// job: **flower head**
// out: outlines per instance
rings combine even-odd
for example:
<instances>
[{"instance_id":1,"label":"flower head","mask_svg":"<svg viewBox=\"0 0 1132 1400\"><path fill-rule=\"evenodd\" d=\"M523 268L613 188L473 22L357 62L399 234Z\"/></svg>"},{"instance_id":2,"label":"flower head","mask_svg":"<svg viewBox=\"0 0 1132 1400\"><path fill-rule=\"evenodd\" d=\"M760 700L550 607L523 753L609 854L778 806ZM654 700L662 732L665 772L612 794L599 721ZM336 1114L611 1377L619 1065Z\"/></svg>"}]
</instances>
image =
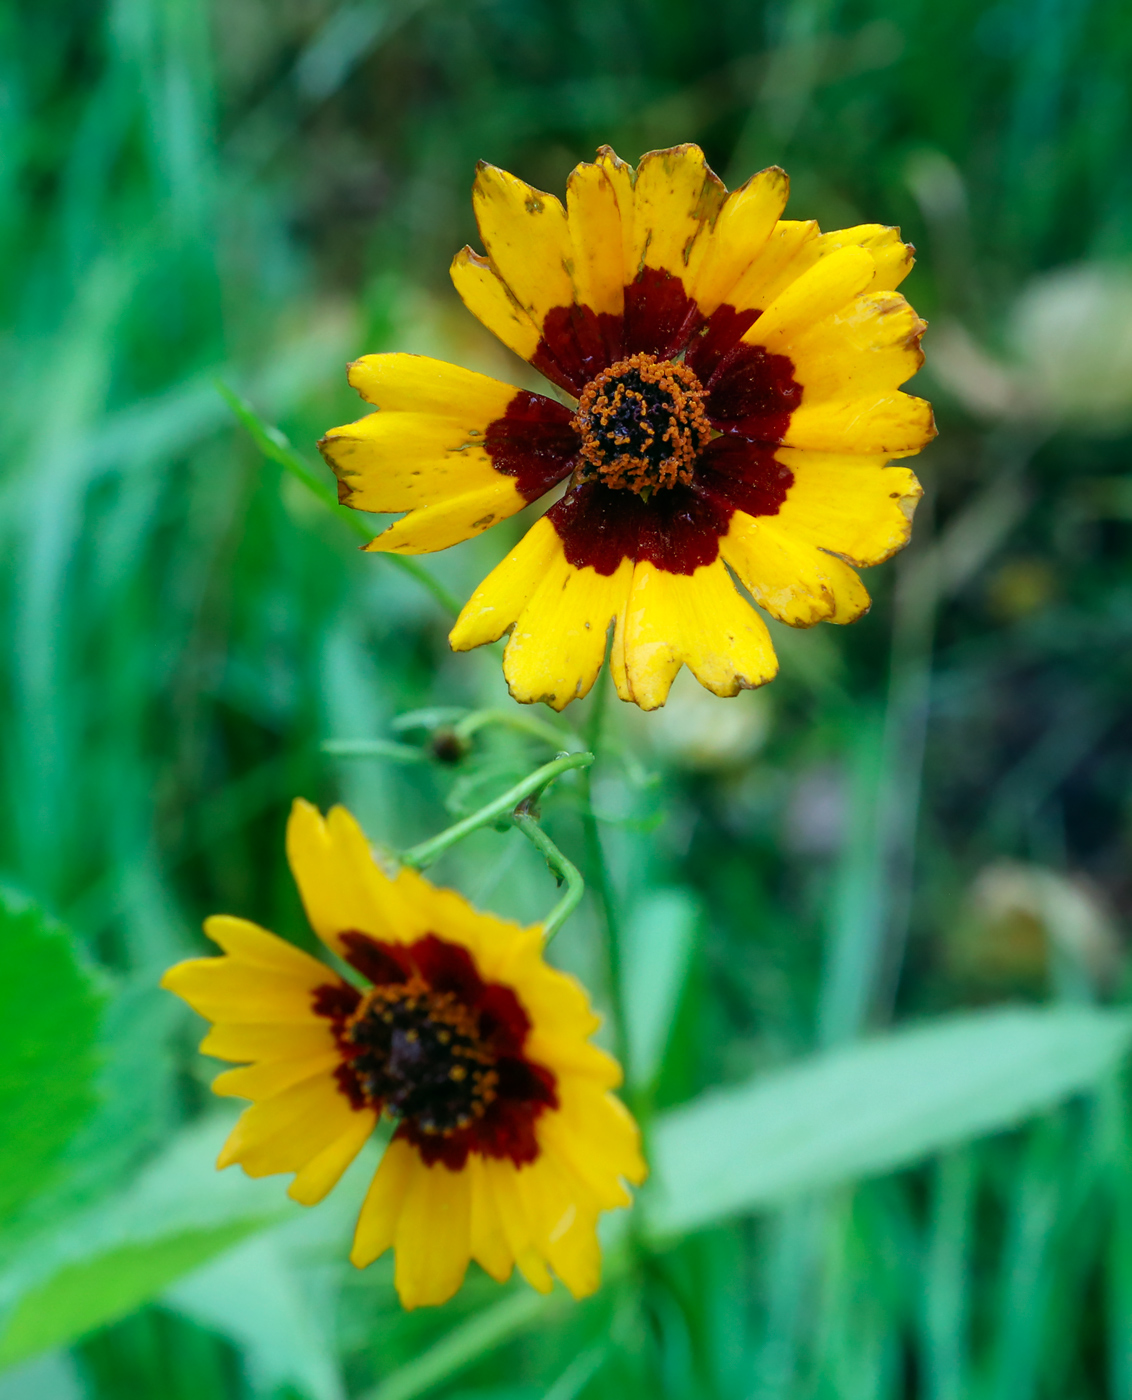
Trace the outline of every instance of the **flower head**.
<instances>
[{"instance_id":1,"label":"flower head","mask_svg":"<svg viewBox=\"0 0 1132 1400\"><path fill-rule=\"evenodd\" d=\"M606 147L568 177L566 206L501 170L481 163L472 195L486 257L464 248L451 273L466 306L505 343L546 376L568 402L532 393L435 360L400 354L368 355L350 366L350 383L381 412L329 432L319 446L339 478L341 500L362 510L408 512L367 547L413 554L437 550L479 533L565 482L565 492L475 592L450 634L457 651L493 641L512 628L503 667L514 698L561 708L590 689L603 661L612 624L611 668L619 696L650 710L662 704L682 664L716 695L732 695L773 678L777 664L766 626L733 585L729 569L767 612L794 626L854 621L870 604L854 568L882 562L906 543L920 487L911 471L887 463L917 452L935 433L929 404L897 390L920 367L923 324L895 289L913 264L896 230L871 224L822 235L814 221L783 221L788 178L772 167L729 194L693 144L646 154L635 171Z\"/></svg>"},{"instance_id":2,"label":"flower head","mask_svg":"<svg viewBox=\"0 0 1132 1400\"><path fill-rule=\"evenodd\" d=\"M296 801L288 829L288 854L312 926L323 941L364 979L364 987L342 979L324 963L249 922L226 916L211 917L204 927L226 956L186 961L167 971L162 983L214 1023L200 1048L207 1054L243 1064L214 1080L215 1093L252 1099L221 1152L218 1167L239 1163L252 1177L294 1171L289 1195L309 1206L329 1193L385 1114L397 1124L360 1212L351 1257L360 1268L393 1247L396 1285L405 1307L444 1302L460 1285L470 1258L502 1282L516 1265L535 1289L549 1291L551 1269L577 1297L594 1291L601 1275L596 1223L601 1211L631 1203L622 1178L638 1184L645 1176L635 1123L610 1091L621 1081L618 1064L588 1041L598 1024L579 985L543 961L539 926L525 929L474 910L462 897L404 869L391 879L376 865L357 822L340 806L323 819L312 805Z\"/></svg>"}]
</instances>

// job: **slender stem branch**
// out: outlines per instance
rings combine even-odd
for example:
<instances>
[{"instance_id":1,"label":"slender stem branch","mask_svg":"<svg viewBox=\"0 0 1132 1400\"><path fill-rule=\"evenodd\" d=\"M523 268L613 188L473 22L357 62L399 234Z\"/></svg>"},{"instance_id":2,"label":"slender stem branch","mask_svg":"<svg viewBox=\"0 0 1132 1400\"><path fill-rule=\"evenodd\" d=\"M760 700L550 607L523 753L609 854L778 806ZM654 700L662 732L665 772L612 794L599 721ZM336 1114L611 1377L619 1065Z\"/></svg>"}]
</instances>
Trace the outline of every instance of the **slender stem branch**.
<instances>
[{"instance_id":1,"label":"slender stem branch","mask_svg":"<svg viewBox=\"0 0 1132 1400\"><path fill-rule=\"evenodd\" d=\"M581 874L548 836L524 803L515 812L512 819L515 825L540 852L560 885L565 883L567 889L543 922L545 942L549 942L580 902L585 888Z\"/></svg>"},{"instance_id":2,"label":"slender stem branch","mask_svg":"<svg viewBox=\"0 0 1132 1400\"><path fill-rule=\"evenodd\" d=\"M605 933L606 968L615 1052L622 1064L626 1063L627 1037L620 928L615 896L603 850L601 835L593 804L592 768L583 773L583 826L588 872L595 889ZM588 748L596 757L600 751L609 685L607 665L600 673L594 688L591 708L584 737Z\"/></svg>"},{"instance_id":3,"label":"slender stem branch","mask_svg":"<svg viewBox=\"0 0 1132 1400\"><path fill-rule=\"evenodd\" d=\"M397 762L414 763L426 762L429 756L424 750L413 746L380 739L333 739L323 741L320 746L321 752L339 757L378 757Z\"/></svg>"},{"instance_id":4,"label":"slender stem branch","mask_svg":"<svg viewBox=\"0 0 1132 1400\"><path fill-rule=\"evenodd\" d=\"M555 759L536 770L497 798L466 818L434 836L402 853L401 863L421 870L431 864L448 848L479 828L492 824L502 818L510 818L514 808L525 799L533 797L540 793L562 774L573 769L584 769L594 762L593 754L585 752L572 754L559 754Z\"/></svg>"},{"instance_id":5,"label":"slender stem branch","mask_svg":"<svg viewBox=\"0 0 1132 1400\"><path fill-rule=\"evenodd\" d=\"M584 746L579 736L570 731L546 722L536 715L497 709L483 709L470 712L454 725L454 732L460 739L470 739L479 729L492 725L500 725L534 736L562 751L569 745L575 745L580 749Z\"/></svg>"},{"instance_id":6,"label":"slender stem branch","mask_svg":"<svg viewBox=\"0 0 1132 1400\"><path fill-rule=\"evenodd\" d=\"M373 539L373 529L361 515L341 506L332 487L316 473L298 453L278 428L263 421L250 406L218 379L216 388L264 456L280 465L305 486L311 493L367 543ZM443 609L454 617L461 611L459 601L422 565L413 558L383 551L374 551L419 583Z\"/></svg>"}]
</instances>

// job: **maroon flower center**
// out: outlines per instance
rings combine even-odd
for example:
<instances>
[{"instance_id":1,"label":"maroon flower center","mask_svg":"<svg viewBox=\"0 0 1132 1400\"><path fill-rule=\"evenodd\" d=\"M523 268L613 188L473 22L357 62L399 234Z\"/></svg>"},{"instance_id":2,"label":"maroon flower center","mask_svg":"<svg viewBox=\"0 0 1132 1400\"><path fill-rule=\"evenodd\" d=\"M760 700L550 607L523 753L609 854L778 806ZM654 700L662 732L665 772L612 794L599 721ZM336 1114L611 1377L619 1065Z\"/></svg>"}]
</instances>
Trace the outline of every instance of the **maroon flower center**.
<instances>
[{"instance_id":1,"label":"maroon flower center","mask_svg":"<svg viewBox=\"0 0 1132 1400\"><path fill-rule=\"evenodd\" d=\"M580 397L574 424L580 438L579 466L582 479L596 478L611 489L630 490L647 499L655 491L691 482L697 455L712 434L704 403L706 393L694 371L686 364L639 352L610 366L587 384Z\"/></svg>"},{"instance_id":2,"label":"maroon flower center","mask_svg":"<svg viewBox=\"0 0 1132 1400\"><path fill-rule=\"evenodd\" d=\"M330 1020L342 1059L335 1076L341 1090L355 1108L385 1112L398 1121L397 1136L414 1144L427 1164L440 1162L453 1171L463 1167L470 1151L494 1158L509 1158L517 1165L534 1161L540 1153L534 1123L545 1109L558 1107L555 1075L524 1054L531 1022L512 988L483 980L468 950L431 933L409 945L386 943L357 931L342 934L346 960L373 985L364 993L341 981L315 989L313 1010Z\"/></svg>"}]
</instances>

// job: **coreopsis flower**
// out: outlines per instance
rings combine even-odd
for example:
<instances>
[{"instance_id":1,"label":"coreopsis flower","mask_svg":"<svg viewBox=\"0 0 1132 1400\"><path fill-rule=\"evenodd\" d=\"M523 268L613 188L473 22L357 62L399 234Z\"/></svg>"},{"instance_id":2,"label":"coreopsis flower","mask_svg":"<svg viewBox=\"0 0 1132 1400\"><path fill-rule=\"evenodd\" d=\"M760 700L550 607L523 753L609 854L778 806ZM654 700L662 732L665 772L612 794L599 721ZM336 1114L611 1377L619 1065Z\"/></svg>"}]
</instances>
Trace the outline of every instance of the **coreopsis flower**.
<instances>
[{"instance_id":1,"label":"coreopsis flower","mask_svg":"<svg viewBox=\"0 0 1132 1400\"><path fill-rule=\"evenodd\" d=\"M350 1259L361 1267L394 1248L396 1288L405 1307L442 1303L460 1287L470 1258L501 1282L514 1267L540 1292L551 1289L551 1269L577 1297L597 1289L601 1272L596 1224L601 1211L631 1203L624 1182L641 1183L645 1174L635 1122L610 1091L621 1081L618 1064L588 1040L598 1023L579 984L543 961L541 927L524 928L473 909L462 897L404 868L391 878L377 865L353 816L338 806L324 819L311 804L295 802L288 829L288 856L316 934L359 975L347 982L324 963L250 922L225 915L210 918L204 928L226 955L183 962L166 972L162 983L214 1024L200 1047L205 1053L242 1064L215 1079L214 1092L251 1099L220 1154L219 1168L238 1163L252 1176L294 1172L288 1195L309 1206L329 1193L385 1115L397 1124L361 1208Z\"/></svg>"},{"instance_id":2,"label":"coreopsis flower","mask_svg":"<svg viewBox=\"0 0 1132 1400\"><path fill-rule=\"evenodd\" d=\"M559 390L563 399L533 393L432 359L401 354L367 355L349 367L350 383L380 412L329 432L319 446L338 476L340 499L362 511L409 512L367 547L413 554L443 549L488 528L565 483L565 491L471 597L450 635L457 651L495 640L511 628L503 669L515 699L561 707L587 692L601 667L611 626L610 664L619 696L649 710L662 704L682 664L719 696L771 680L778 668L766 625L734 586L732 573L766 612L794 626L855 621L870 604L854 568L877 564L906 544L920 487L911 471L888 462L918 452L935 433L929 404L897 390L920 367L923 323L895 288L913 265L896 229L870 224L821 235L815 221L783 221L788 177L771 167L729 194L693 144L644 155L636 172L606 147L567 179L567 204L481 162L472 197L486 257L465 248L451 266L455 286L472 313Z\"/></svg>"}]
</instances>

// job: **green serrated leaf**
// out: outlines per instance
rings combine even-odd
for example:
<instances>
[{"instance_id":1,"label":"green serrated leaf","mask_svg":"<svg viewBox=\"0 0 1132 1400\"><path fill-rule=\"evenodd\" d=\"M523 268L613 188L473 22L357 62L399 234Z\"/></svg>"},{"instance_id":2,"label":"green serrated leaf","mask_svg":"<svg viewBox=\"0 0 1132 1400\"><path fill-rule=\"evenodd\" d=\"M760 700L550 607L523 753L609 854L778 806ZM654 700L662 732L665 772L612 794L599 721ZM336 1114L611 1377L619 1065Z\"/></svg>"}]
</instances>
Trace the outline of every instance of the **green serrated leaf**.
<instances>
[{"instance_id":1,"label":"green serrated leaf","mask_svg":"<svg viewBox=\"0 0 1132 1400\"><path fill-rule=\"evenodd\" d=\"M71 937L33 905L0 892L0 1116L4 1137L0 1161L0 1221L10 1219L48 1181L70 1139L85 1122L95 1106L96 1043L103 1000L90 974L79 964Z\"/></svg>"},{"instance_id":2,"label":"green serrated leaf","mask_svg":"<svg viewBox=\"0 0 1132 1400\"><path fill-rule=\"evenodd\" d=\"M1132 1018L1127 1013L1080 1008L1014 1009L952 1016L816 1056L742 1085L709 1094L662 1117L655 1126L652 1143L653 1178L646 1202L649 1231L665 1237L707 1225L733 1215L773 1206L806 1192L897 1169L970 1138L1008 1128L1095 1083L1128 1049L1132 1039Z\"/></svg>"}]
</instances>

